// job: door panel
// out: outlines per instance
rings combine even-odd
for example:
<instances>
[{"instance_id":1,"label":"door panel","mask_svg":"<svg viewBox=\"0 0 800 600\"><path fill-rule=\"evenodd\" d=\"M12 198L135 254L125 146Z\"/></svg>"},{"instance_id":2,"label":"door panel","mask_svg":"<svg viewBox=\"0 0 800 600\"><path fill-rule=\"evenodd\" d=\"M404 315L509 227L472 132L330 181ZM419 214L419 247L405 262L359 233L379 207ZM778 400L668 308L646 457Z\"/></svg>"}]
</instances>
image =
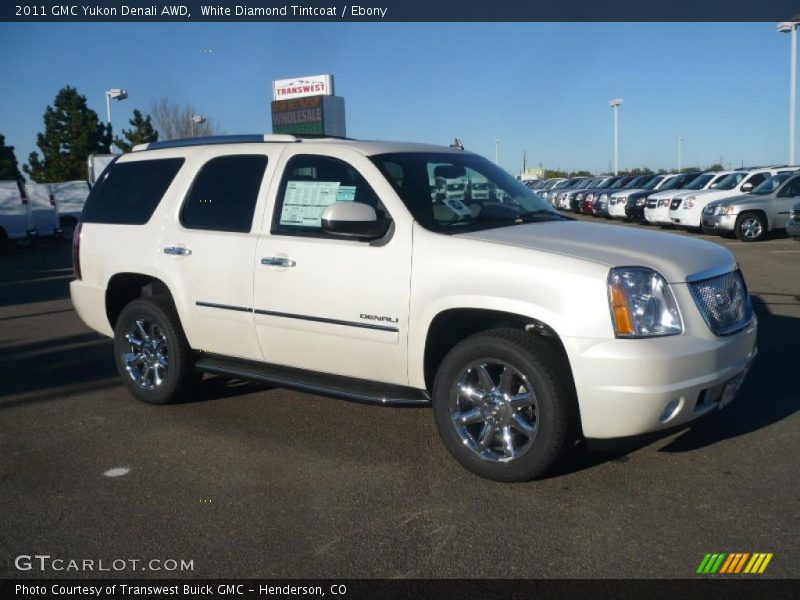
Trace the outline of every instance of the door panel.
<instances>
[{"instance_id":1,"label":"door panel","mask_svg":"<svg viewBox=\"0 0 800 600\"><path fill-rule=\"evenodd\" d=\"M243 146L210 148L188 165L186 171L198 175L191 181L186 181L164 227L157 267L160 276L171 285L189 343L194 349L254 360L262 359L253 326L252 304L254 259L270 176L280 152L264 144Z\"/></svg>"},{"instance_id":2,"label":"door panel","mask_svg":"<svg viewBox=\"0 0 800 600\"><path fill-rule=\"evenodd\" d=\"M380 203L377 211L387 213L393 220L392 234L379 243L332 238L315 229L314 221L323 207L312 208L319 198L327 197L329 201L361 201L371 193L383 200L391 189L377 170L365 157L346 150L326 149L313 154L342 159L358 173L343 174L330 164L297 168L291 160L302 153L292 148L282 160L281 169L288 163L293 178L282 183L271 196L270 207L278 206L278 219L265 219L265 232L259 239L255 258L254 299L256 332L266 362L403 385L407 383L406 355L411 258L411 221L397 208ZM282 211L283 199L305 198L306 206L295 205ZM278 234L282 217L285 222L306 224L290 226L291 234ZM320 235L305 235L304 226L316 231Z\"/></svg>"}]
</instances>

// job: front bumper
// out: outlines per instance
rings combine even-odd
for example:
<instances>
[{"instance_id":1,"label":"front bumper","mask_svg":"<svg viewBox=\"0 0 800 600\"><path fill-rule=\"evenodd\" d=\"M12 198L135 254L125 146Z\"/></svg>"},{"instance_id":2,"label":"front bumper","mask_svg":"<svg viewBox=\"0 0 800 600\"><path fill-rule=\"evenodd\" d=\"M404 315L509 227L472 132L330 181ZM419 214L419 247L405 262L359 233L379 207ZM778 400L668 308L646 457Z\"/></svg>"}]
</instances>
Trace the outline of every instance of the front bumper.
<instances>
[{"instance_id":1,"label":"front bumper","mask_svg":"<svg viewBox=\"0 0 800 600\"><path fill-rule=\"evenodd\" d=\"M696 228L700 227L702 214L701 209L694 208L688 209L687 209L682 206L676 209L670 209L669 214L669 218L671 223L679 227Z\"/></svg>"},{"instance_id":2,"label":"front bumper","mask_svg":"<svg viewBox=\"0 0 800 600\"><path fill-rule=\"evenodd\" d=\"M644 221L645 219L644 215L645 205L633 204L635 205L626 205L625 210L626 217L632 220Z\"/></svg>"},{"instance_id":3,"label":"front bumper","mask_svg":"<svg viewBox=\"0 0 800 600\"><path fill-rule=\"evenodd\" d=\"M605 341L570 339L567 345L577 389L584 437L596 439L608 439L636 436L684 425L718 408L726 385L739 375L746 372L756 355L757 324L754 318L746 329L730 337L704 337L693 335L681 335L662 338L609 340Z\"/></svg>"},{"instance_id":4,"label":"front bumper","mask_svg":"<svg viewBox=\"0 0 800 600\"><path fill-rule=\"evenodd\" d=\"M648 222L656 224L672 224L669 215L669 205L653 208L649 208L644 210L645 218Z\"/></svg>"},{"instance_id":5,"label":"front bumper","mask_svg":"<svg viewBox=\"0 0 800 600\"><path fill-rule=\"evenodd\" d=\"M723 231L728 232L734 231L737 215L712 215L702 214L702 227L706 230L721 232Z\"/></svg>"}]
</instances>

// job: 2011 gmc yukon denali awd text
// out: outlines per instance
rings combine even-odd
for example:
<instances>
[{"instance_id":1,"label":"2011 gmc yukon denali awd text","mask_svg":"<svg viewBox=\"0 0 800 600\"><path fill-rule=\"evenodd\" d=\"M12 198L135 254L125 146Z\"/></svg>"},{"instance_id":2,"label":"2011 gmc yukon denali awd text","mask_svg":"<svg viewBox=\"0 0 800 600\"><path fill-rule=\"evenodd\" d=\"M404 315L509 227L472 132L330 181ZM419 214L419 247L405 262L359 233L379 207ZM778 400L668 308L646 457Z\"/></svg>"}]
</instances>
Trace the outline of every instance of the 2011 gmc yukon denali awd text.
<instances>
[{"instance_id":1,"label":"2011 gmc yukon denali awd text","mask_svg":"<svg viewBox=\"0 0 800 600\"><path fill-rule=\"evenodd\" d=\"M131 394L148 403L165 404L190 394L205 371L382 405L430 405L443 443L463 466L482 476L503 482L541 477L578 437L604 439L632 436L679 426L728 403L735 395L756 353L756 324L745 283L732 254L721 246L670 234L579 222L564 216L496 165L459 147L270 135L235 136L153 143L121 156L107 168L89 196L74 241L75 280L70 284L73 304L86 325L114 339L115 362ZM449 184L458 184L459 194L434 193ZM473 181L482 184L480 197L470 195Z\"/></svg>"}]
</instances>

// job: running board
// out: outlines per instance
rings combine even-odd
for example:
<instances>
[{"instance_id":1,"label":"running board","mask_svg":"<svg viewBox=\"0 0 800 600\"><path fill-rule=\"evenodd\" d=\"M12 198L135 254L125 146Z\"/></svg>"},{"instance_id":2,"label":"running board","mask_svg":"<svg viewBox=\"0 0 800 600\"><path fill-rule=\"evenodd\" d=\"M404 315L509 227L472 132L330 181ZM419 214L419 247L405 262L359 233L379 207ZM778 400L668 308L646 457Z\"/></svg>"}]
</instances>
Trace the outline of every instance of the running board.
<instances>
[{"instance_id":1,"label":"running board","mask_svg":"<svg viewBox=\"0 0 800 600\"><path fill-rule=\"evenodd\" d=\"M425 391L407 387L311 371L241 359L208 355L203 355L196 363L196 368L201 371L232 378L268 383L277 387L288 388L363 403L395 407L419 407L430 406L430 398Z\"/></svg>"}]
</instances>

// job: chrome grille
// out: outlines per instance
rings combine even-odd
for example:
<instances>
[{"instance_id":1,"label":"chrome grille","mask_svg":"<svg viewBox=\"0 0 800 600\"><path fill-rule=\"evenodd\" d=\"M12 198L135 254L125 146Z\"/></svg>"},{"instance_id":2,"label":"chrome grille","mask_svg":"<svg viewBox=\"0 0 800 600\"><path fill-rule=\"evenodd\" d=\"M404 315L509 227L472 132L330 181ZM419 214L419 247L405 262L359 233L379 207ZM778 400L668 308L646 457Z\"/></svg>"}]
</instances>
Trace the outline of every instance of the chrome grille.
<instances>
[{"instance_id":1,"label":"chrome grille","mask_svg":"<svg viewBox=\"0 0 800 600\"><path fill-rule=\"evenodd\" d=\"M657 204L657 201L654 199L648 199L647 204L646 203L647 208L656 208Z\"/></svg>"},{"instance_id":2,"label":"chrome grille","mask_svg":"<svg viewBox=\"0 0 800 600\"><path fill-rule=\"evenodd\" d=\"M679 208L683 200L679 199L673 199L670 205L670 210L674 210Z\"/></svg>"},{"instance_id":3,"label":"chrome grille","mask_svg":"<svg viewBox=\"0 0 800 600\"><path fill-rule=\"evenodd\" d=\"M724 336L733 334L747 326L751 321L753 314L752 307L745 283L740 271L736 270L727 274L704 280L689 283L689 288L700 311L712 332L719 336Z\"/></svg>"}]
</instances>

